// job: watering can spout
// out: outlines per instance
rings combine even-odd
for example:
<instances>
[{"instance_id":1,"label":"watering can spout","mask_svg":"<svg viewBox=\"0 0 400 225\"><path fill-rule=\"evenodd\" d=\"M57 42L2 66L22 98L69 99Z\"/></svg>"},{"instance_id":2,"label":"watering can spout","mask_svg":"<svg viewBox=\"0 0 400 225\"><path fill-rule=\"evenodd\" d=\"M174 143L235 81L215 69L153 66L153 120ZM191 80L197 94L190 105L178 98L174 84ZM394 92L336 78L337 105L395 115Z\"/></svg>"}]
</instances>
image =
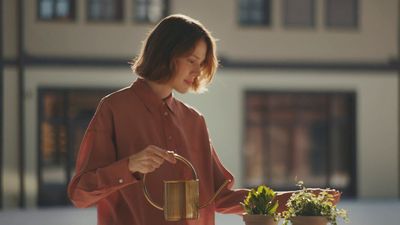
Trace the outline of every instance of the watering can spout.
<instances>
[{"instance_id":1,"label":"watering can spout","mask_svg":"<svg viewBox=\"0 0 400 225\"><path fill-rule=\"evenodd\" d=\"M215 199L223 189L228 184L232 181L230 180L226 180L219 188L212 198L205 204L199 207L199 209L204 208L208 206L213 203Z\"/></svg>"}]
</instances>

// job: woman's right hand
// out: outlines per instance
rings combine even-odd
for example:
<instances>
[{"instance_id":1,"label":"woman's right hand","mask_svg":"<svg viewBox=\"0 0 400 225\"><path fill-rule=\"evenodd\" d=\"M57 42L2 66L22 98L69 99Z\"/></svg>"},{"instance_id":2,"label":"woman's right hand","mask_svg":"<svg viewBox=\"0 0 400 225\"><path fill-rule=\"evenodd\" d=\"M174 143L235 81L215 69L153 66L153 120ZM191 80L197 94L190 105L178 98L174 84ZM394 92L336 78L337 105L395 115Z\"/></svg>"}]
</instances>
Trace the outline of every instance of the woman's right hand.
<instances>
[{"instance_id":1,"label":"woman's right hand","mask_svg":"<svg viewBox=\"0 0 400 225\"><path fill-rule=\"evenodd\" d=\"M162 163L166 160L171 163L176 163L176 160L174 156L174 152L172 151L167 151L158 147L153 145L150 145L146 147L146 148L139 152L130 156L129 159L129 163L128 165L130 172L134 173L137 172L144 174L152 172L156 169L160 167Z\"/></svg>"}]
</instances>

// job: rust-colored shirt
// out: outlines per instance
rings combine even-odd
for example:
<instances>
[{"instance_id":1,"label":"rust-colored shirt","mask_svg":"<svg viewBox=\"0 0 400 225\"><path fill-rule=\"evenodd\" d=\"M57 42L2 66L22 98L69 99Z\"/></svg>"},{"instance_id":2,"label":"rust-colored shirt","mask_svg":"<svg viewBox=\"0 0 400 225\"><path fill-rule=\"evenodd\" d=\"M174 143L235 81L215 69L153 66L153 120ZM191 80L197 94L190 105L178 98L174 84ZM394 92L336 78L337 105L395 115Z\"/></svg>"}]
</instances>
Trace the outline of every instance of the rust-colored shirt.
<instances>
[{"instance_id":1,"label":"rust-colored shirt","mask_svg":"<svg viewBox=\"0 0 400 225\"><path fill-rule=\"evenodd\" d=\"M211 225L215 224L215 212L241 214L243 211L239 203L247 195L247 190L231 190L234 178L222 165L210 141L204 118L198 111L176 99L171 95L166 99L159 98L146 83L143 79L139 78L129 87L125 88L103 98L98 106L95 114L88 127L80 148L76 164L76 174L71 181L68 190L70 199L78 207L88 207L96 204L99 225L153 225L172 224ZM205 204L226 180L232 181L223 189L212 204L199 210L199 220L185 220L177 222L166 222L162 211L154 207L144 198L142 174L132 174L128 169L128 157L144 149L149 145L155 145L167 150L172 150L189 160L196 170L199 178L200 205ZM193 179L192 170L182 163L171 164L165 161L160 168L146 176L146 186L152 199L159 205L163 206L163 180L172 180Z\"/></svg>"}]
</instances>

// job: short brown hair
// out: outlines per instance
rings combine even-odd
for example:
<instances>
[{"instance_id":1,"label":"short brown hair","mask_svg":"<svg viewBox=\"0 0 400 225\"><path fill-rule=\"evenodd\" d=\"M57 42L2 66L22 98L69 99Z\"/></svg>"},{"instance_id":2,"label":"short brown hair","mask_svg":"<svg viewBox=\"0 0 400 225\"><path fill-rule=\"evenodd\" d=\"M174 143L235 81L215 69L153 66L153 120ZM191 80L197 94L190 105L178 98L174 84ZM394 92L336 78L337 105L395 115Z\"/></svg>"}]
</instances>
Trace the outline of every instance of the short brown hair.
<instances>
[{"instance_id":1,"label":"short brown hair","mask_svg":"<svg viewBox=\"0 0 400 225\"><path fill-rule=\"evenodd\" d=\"M131 61L133 71L143 78L151 81L162 82L167 82L172 78L174 71L174 60L179 57L191 52L199 40L203 39L207 46L206 56L202 67L200 76L194 81L191 90L198 92L205 88L206 85L210 83L215 73L218 66L218 61L216 55L216 47L215 40L207 29L198 21L184 15L178 14L166 17L156 25L147 37L143 45L140 53L138 57Z\"/></svg>"}]
</instances>

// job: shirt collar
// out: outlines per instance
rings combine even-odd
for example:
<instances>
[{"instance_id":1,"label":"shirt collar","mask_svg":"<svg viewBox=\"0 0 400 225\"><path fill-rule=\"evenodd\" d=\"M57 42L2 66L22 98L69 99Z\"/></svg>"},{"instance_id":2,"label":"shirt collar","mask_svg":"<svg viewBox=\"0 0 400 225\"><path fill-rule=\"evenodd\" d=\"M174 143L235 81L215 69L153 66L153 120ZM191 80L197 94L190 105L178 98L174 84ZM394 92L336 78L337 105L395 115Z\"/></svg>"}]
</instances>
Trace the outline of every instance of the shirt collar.
<instances>
[{"instance_id":1,"label":"shirt collar","mask_svg":"<svg viewBox=\"0 0 400 225\"><path fill-rule=\"evenodd\" d=\"M167 105L167 106L171 112L174 112L175 106L175 99L172 93L164 99L162 99L158 96L155 93L145 81L143 78L139 78L135 80L131 86L131 88L146 106L146 108L152 112L159 111L162 104L163 105Z\"/></svg>"},{"instance_id":2,"label":"shirt collar","mask_svg":"<svg viewBox=\"0 0 400 225\"><path fill-rule=\"evenodd\" d=\"M175 107L174 108L175 104L175 99L173 94L171 91L171 94L167 96L167 97L163 99L163 102L165 102L169 109L173 112Z\"/></svg>"}]
</instances>

